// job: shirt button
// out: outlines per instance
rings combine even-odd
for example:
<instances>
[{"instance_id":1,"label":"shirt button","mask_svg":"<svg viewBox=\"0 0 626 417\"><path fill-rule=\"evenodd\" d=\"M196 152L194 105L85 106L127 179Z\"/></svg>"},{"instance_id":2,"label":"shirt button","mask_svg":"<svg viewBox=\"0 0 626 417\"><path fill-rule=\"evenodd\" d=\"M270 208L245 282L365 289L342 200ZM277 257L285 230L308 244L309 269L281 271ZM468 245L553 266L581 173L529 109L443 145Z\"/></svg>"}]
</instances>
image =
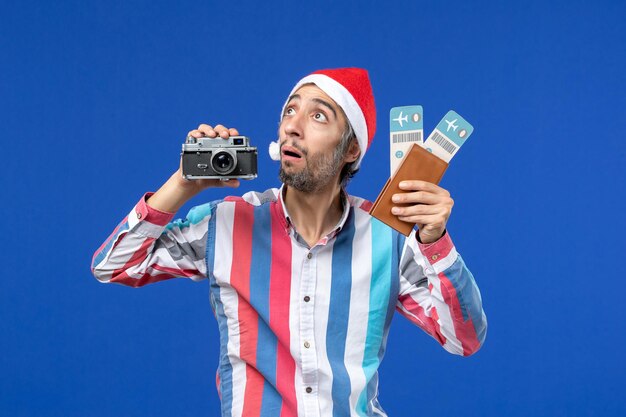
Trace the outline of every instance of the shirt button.
<instances>
[{"instance_id":1,"label":"shirt button","mask_svg":"<svg viewBox=\"0 0 626 417\"><path fill-rule=\"evenodd\" d=\"M140 219L142 218L142 215L139 211L137 214L137 218Z\"/></svg>"},{"instance_id":2,"label":"shirt button","mask_svg":"<svg viewBox=\"0 0 626 417\"><path fill-rule=\"evenodd\" d=\"M310 349L310 343L307 341L304 342L304 347L308 349L309 347Z\"/></svg>"},{"instance_id":3,"label":"shirt button","mask_svg":"<svg viewBox=\"0 0 626 417\"><path fill-rule=\"evenodd\" d=\"M312 392L312 388L310 387L306 387L306 389L305 389L307 393L311 393Z\"/></svg>"},{"instance_id":4,"label":"shirt button","mask_svg":"<svg viewBox=\"0 0 626 417\"><path fill-rule=\"evenodd\" d=\"M310 297L309 296L305 296L304 299L305 302L309 302L310 301Z\"/></svg>"},{"instance_id":5,"label":"shirt button","mask_svg":"<svg viewBox=\"0 0 626 417\"><path fill-rule=\"evenodd\" d=\"M438 259L438 255L434 254L436 255L434 255L430 258L434 261L436 261Z\"/></svg>"},{"instance_id":6,"label":"shirt button","mask_svg":"<svg viewBox=\"0 0 626 417\"><path fill-rule=\"evenodd\" d=\"M309 252L307 255L307 259L309 259L309 261L312 257L312 253Z\"/></svg>"}]
</instances>

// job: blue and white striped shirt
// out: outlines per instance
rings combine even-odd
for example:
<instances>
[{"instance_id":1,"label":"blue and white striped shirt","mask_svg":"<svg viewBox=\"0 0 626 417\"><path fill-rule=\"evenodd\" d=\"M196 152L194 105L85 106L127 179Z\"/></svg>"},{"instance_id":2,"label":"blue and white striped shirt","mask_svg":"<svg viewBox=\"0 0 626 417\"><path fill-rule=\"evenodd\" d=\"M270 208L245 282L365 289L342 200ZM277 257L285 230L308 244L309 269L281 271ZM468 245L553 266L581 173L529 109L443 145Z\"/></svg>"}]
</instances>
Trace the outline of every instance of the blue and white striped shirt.
<instances>
[{"instance_id":1,"label":"blue and white striped shirt","mask_svg":"<svg viewBox=\"0 0 626 417\"><path fill-rule=\"evenodd\" d=\"M397 310L433 337L449 352L467 356L477 351L484 340L487 326L478 287L447 233L434 244L419 244L414 233L407 238L369 215L370 202L351 196L344 197L344 213L336 228L312 247L308 246L293 227L278 188L261 193L251 192L241 197L232 197L193 208L185 219L172 222L173 214L158 211L146 204L145 195L94 255L92 270L100 281L139 286L175 277L188 277L195 280L209 278L211 304L219 326L221 350L217 378L222 404L222 416L386 416L378 400L378 369L383 357L392 314Z\"/></svg>"}]
</instances>

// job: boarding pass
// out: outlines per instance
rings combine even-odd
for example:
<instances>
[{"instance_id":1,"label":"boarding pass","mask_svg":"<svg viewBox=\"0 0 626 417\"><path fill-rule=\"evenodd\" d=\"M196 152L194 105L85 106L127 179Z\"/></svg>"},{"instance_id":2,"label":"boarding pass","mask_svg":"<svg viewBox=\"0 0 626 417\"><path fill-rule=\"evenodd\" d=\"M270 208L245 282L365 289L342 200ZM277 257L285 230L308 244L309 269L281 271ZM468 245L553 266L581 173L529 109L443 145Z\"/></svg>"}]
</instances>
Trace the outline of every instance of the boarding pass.
<instances>
[{"instance_id":1,"label":"boarding pass","mask_svg":"<svg viewBox=\"0 0 626 417\"><path fill-rule=\"evenodd\" d=\"M444 117L424 142L422 146L428 151L448 163L472 133L475 128L457 113L451 110Z\"/></svg>"},{"instance_id":2,"label":"boarding pass","mask_svg":"<svg viewBox=\"0 0 626 417\"><path fill-rule=\"evenodd\" d=\"M395 107L390 110L390 177L394 174L408 150L413 143L423 145L423 109L421 105L413 105L409 106Z\"/></svg>"}]
</instances>

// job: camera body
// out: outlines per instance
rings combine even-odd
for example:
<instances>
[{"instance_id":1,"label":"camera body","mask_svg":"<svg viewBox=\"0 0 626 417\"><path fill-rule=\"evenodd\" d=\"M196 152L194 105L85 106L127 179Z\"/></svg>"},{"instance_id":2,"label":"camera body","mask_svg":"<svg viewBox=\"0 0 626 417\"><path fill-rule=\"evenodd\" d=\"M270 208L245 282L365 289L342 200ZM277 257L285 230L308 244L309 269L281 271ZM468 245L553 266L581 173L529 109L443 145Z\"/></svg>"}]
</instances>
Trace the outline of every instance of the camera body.
<instances>
[{"instance_id":1,"label":"camera body","mask_svg":"<svg viewBox=\"0 0 626 417\"><path fill-rule=\"evenodd\" d=\"M232 136L226 139L220 137L212 138L207 137L197 138L189 136L182 146L182 165L183 177L187 179L251 179L257 177L257 148L249 146L249 138L245 136Z\"/></svg>"}]
</instances>

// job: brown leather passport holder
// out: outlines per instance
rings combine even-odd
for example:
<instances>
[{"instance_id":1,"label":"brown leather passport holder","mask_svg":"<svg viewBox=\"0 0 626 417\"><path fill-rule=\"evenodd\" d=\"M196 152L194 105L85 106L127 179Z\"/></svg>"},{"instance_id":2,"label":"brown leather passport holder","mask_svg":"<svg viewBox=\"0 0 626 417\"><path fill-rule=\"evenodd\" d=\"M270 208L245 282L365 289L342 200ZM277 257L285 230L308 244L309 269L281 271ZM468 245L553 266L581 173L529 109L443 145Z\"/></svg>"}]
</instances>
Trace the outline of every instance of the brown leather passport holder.
<instances>
[{"instance_id":1,"label":"brown leather passport holder","mask_svg":"<svg viewBox=\"0 0 626 417\"><path fill-rule=\"evenodd\" d=\"M392 194L407 192L399 188L399 182L406 180L421 180L433 183L438 184L447 168L448 164L419 145L413 144L404 158L394 175L388 180L375 201L369 212L371 215L404 235L408 236L412 231L414 224L399 220L397 216L390 213L393 206L403 206L403 204L396 204L392 202Z\"/></svg>"}]
</instances>

